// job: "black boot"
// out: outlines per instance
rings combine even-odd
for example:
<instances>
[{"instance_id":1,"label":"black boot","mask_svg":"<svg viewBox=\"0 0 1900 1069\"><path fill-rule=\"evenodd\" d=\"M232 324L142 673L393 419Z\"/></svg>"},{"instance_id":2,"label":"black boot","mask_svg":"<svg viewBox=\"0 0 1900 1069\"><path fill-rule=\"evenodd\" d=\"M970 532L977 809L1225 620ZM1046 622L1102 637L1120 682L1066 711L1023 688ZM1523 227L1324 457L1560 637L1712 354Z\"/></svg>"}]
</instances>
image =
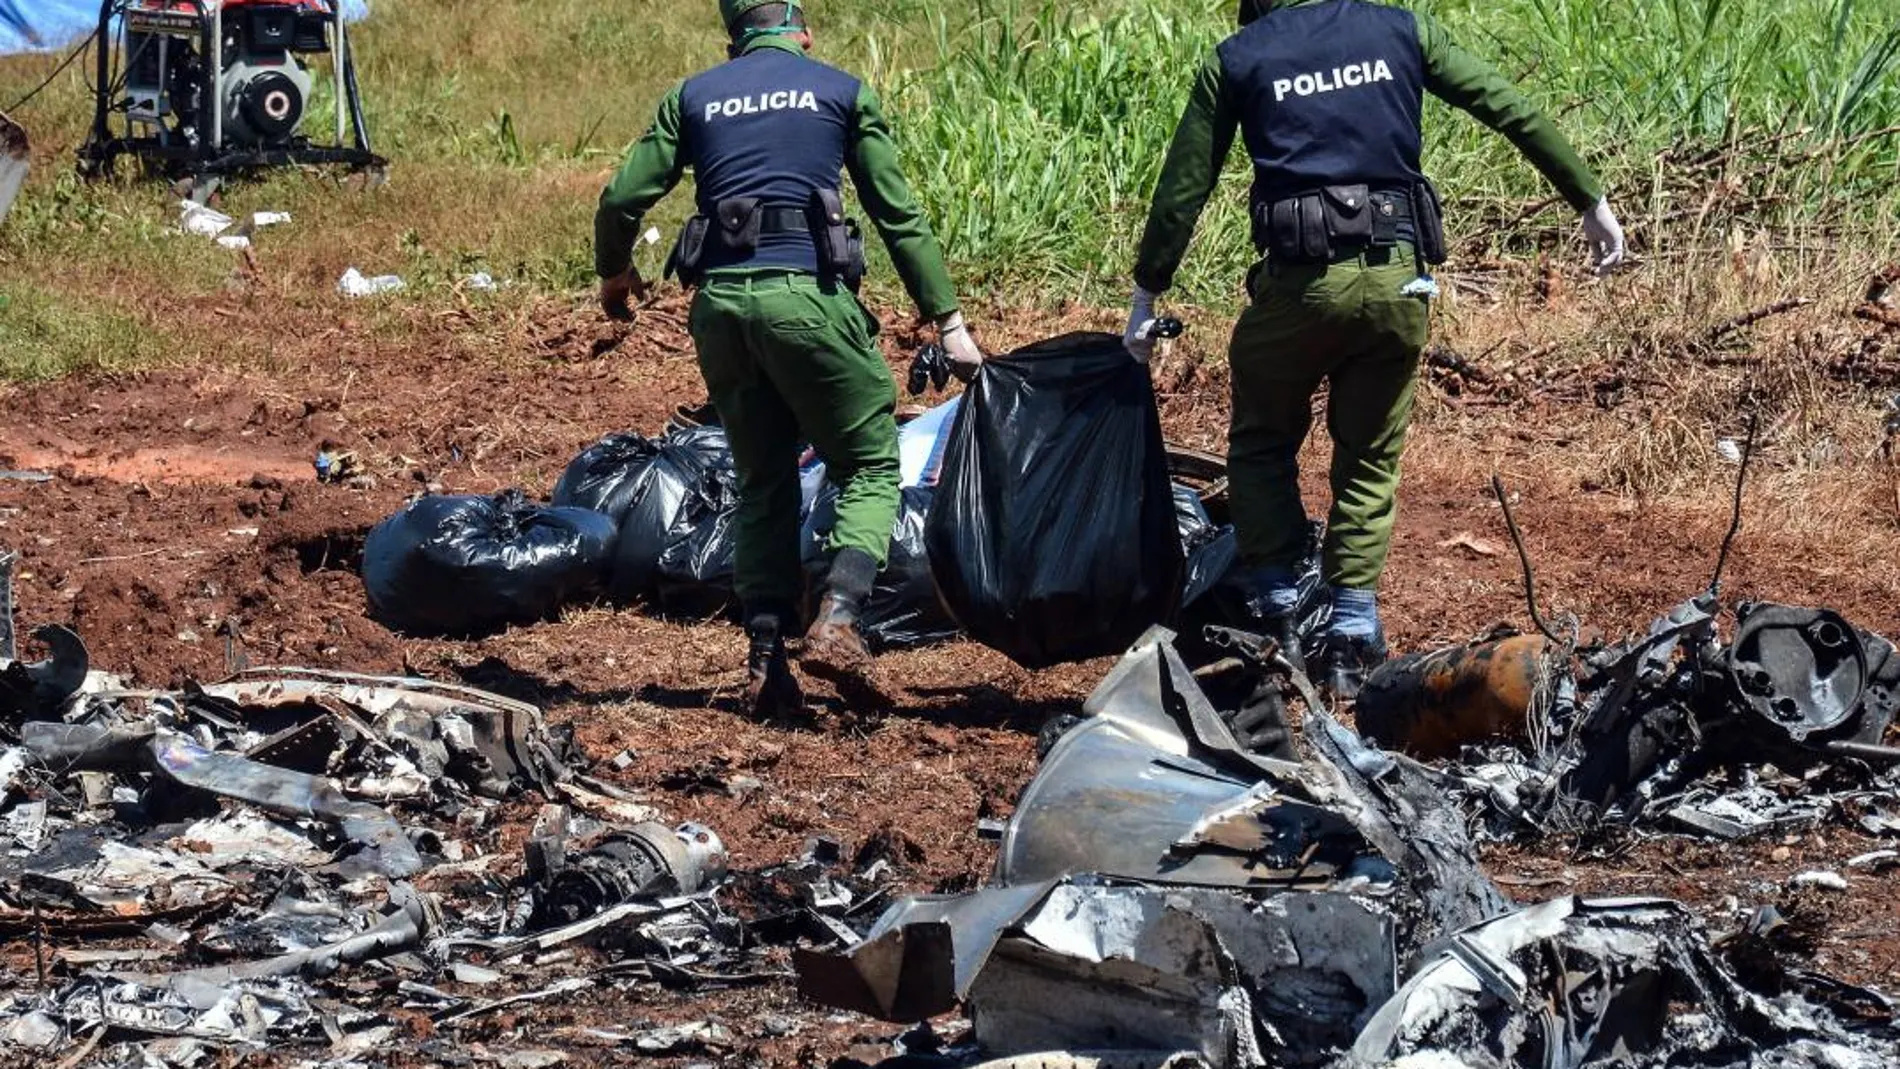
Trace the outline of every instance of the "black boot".
<instances>
[{"instance_id":1,"label":"black boot","mask_svg":"<svg viewBox=\"0 0 1900 1069\"><path fill-rule=\"evenodd\" d=\"M1268 579L1265 572L1257 571L1250 577L1245 607L1252 621L1250 626L1257 634L1273 640L1288 663L1302 674L1306 674L1307 670L1299 632L1297 610L1276 608L1270 595L1271 589L1284 583Z\"/></svg>"},{"instance_id":2,"label":"black boot","mask_svg":"<svg viewBox=\"0 0 1900 1069\"><path fill-rule=\"evenodd\" d=\"M1332 692L1335 701L1345 702L1355 699L1368 675L1388 658L1388 652L1382 629L1370 636L1326 635L1324 648L1325 668L1324 686Z\"/></svg>"},{"instance_id":3,"label":"black boot","mask_svg":"<svg viewBox=\"0 0 1900 1069\"><path fill-rule=\"evenodd\" d=\"M783 629L783 617L773 613L762 613L750 618L747 625L749 643L745 700L751 714L760 719L778 719L801 714L804 710L803 695L790 669Z\"/></svg>"},{"instance_id":4,"label":"black boot","mask_svg":"<svg viewBox=\"0 0 1900 1069\"><path fill-rule=\"evenodd\" d=\"M873 657L856 624L878 569L874 560L861 550L841 550L830 568L818 610L801 646L799 664L810 674L833 684L847 704L860 709L891 706L889 693L876 679Z\"/></svg>"}]
</instances>

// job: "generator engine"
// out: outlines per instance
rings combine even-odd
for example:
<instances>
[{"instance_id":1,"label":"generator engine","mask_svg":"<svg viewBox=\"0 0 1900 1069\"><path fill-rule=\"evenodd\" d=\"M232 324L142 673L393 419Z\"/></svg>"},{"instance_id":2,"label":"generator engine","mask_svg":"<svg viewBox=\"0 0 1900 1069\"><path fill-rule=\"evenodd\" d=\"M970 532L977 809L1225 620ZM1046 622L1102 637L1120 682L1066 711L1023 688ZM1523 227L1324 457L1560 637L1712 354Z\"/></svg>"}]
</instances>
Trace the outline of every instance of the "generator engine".
<instances>
[{"instance_id":1,"label":"generator engine","mask_svg":"<svg viewBox=\"0 0 1900 1069\"><path fill-rule=\"evenodd\" d=\"M171 176L213 179L245 169L297 163L339 163L378 168L383 162L370 151L346 32L333 0L103 0L101 11L101 40L110 39L109 27L117 26L118 49L100 48L99 92L93 134L81 152L82 171L108 173L117 156L131 154ZM335 145L317 145L304 132L313 87L312 65L326 66L336 86ZM353 143L345 143L346 118L354 133Z\"/></svg>"}]
</instances>

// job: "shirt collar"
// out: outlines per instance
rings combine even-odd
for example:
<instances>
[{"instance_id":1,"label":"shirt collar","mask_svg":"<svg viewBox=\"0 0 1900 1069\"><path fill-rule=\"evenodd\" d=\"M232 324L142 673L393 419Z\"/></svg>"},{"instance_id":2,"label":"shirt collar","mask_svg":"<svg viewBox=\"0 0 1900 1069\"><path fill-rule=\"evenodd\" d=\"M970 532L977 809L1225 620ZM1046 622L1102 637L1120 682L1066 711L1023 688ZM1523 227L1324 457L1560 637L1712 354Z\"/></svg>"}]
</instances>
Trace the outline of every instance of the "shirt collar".
<instances>
[{"instance_id":1,"label":"shirt collar","mask_svg":"<svg viewBox=\"0 0 1900 1069\"><path fill-rule=\"evenodd\" d=\"M775 49L795 53L802 53L804 49L791 33L781 35L769 35L756 37L745 45L740 54L744 55L765 49Z\"/></svg>"}]
</instances>

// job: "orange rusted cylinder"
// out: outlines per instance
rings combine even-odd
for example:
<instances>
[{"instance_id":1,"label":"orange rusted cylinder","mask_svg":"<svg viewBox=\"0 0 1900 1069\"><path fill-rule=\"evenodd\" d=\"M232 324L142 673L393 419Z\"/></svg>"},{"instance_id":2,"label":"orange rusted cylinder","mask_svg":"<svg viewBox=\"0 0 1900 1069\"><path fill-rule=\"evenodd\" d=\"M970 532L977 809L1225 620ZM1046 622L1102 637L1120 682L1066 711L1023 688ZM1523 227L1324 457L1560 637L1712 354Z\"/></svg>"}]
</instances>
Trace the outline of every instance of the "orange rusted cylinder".
<instances>
[{"instance_id":1,"label":"orange rusted cylinder","mask_svg":"<svg viewBox=\"0 0 1900 1069\"><path fill-rule=\"evenodd\" d=\"M1355 713L1359 733L1383 747L1422 757L1452 757L1464 746L1493 739L1525 737L1527 720L1535 695L1544 681L1549 643L1542 636L1523 635L1468 646L1409 655L1388 662L1370 675L1356 700Z\"/></svg>"}]
</instances>

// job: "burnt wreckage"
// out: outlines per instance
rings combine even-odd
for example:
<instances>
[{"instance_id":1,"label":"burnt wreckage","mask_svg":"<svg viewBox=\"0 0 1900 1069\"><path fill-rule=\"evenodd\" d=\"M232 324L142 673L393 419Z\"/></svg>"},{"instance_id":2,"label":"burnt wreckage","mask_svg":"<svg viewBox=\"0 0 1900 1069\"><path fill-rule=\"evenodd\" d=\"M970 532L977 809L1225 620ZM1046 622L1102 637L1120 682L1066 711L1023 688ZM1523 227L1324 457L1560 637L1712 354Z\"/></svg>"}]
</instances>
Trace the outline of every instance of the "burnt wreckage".
<instances>
[{"instance_id":1,"label":"burnt wreckage","mask_svg":"<svg viewBox=\"0 0 1900 1069\"><path fill-rule=\"evenodd\" d=\"M913 897L893 905L857 945L844 952L801 951L795 958L801 992L819 1002L905 1023L966 1006L973 1025L966 1046L892 1060L891 1066L1067 1066L1366 1067L1801 1066L1888 1065L1900 1052L1891 1006L1878 993L1788 971L1781 983L1750 987L1699 932L1689 911L1670 900L1563 898L1517 910L1479 870L1463 816L1424 765L1369 745L1337 721L1266 643L1229 634L1230 659L1193 672L1160 629L1137 645L1088 700L1084 717L1056 739L1005 828L991 885L970 895ZM1197 677L1268 676L1275 661L1306 701L1301 728L1267 757L1243 748L1230 725L1260 719L1244 702L1217 706ZM1257 687L1213 687L1257 699Z\"/></svg>"},{"instance_id":2,"label":"burnt wreckage","mask_svg":"<svg viewBox=\"0 0 1900 1069\"><path fill-rule=\"evenodd\" d=\"M1445 759L1443 783L1479 818L1479 833L1496 839L1569 833L1591 836L1620 827L1693 833L1731 840L1804 829L1831 817L1877 836L1900 831L1900 747L1885 743L1900 710L1900 650L1888 639L1856 626L1833 610L1757 602L1740 602L1727 642L1721 632L1721 579L1736 536L1755 432L1752 420L1739 467L1730 523L1706 591L1671 608L1643 633L1622 642L1579 645L1580 622L1570 617L1562 635L1540 614L1531 564L1502 482L1494 476L1491 485L1522 565L1528 610L1539 634L1523 635L1503 629L1461 647L1416 653L1390 661L1370 676L1353 709L1357 728L1380 745L1424 758Z\"/></svg>"},{"instance_id":3,"label":"burnt wreckage","mask_svg":"<svg viewBox=\"0 0 1900 1069\"><path fill-rule=\"evenodd\" d=\"M198 1066L219 1052L309 1048L341 1066L399 1049L428 1060L457 1051L456 1028L502 1009L589 990L666 981L688 986L762 982L764 946L715 897L727 878L725 846L709 828L664 823L634 796L590 775L563 732L547 727L536 707L473 688L419 679L293 668L242 669L223 682L168 691L134 688L90 667L84 643L62 627L34 632L51 656L33 663L17 659L9 615L0 611L0 936L32 945L32 966L0 983L0 1050L10 1062L40 1056L94 1064ZM708 1024L580 1036L573 1042L663 1053L715 1048L732 1037ZM546 803L517 863L501 850L505 805L540 796ZM434 1020L434 1038L399 1029L398 1006ZM602 958L577 960L570 945L591 944ZM0 592L11 560L0 554ZM502 983L513 993L484 997Z\"/></svg>"},{"instance_id":4,"label":"burnt wreckage","mask_svg":"<svg viewBox=\"0 0 1900 1069\"><path fill-rule=\"evenodd\" d=\"M1883 743L1900 709L1900 653L1886 638L1858 628L1834 611L1764 603L1738 604L1732 634L1723 642L1717 598L1710 592L1675 606L1635 639L1564 654L1562 644L1534 636L1488 638L1461 648L1409 655L1389 663L1370 678L1356 708L1358 727L1379 744L1425 757L1446 758L1449 782L1483 818L1483 832L1498 838L1636 827L1697 833L1730 840L1804 829L1831 817L1879 835L1900 829L1894 802L1900 794L1900 749Z\"/></svg>"},{"instance_id":5,"label":"burnt wreckage","mask_svg":"<svg viewBox=\"0 0 1900 1069\"><path fill-rule=\"evenodd\" d=\"M892 900L889 860L818 837L796 861L734 872L713 829L663 822L638 798L597 777L534 706L452 683L294 668L239 669L223 682L147 691L92 670L79 637L56 627L35 632L48 658L22 662L0 611L0 931L32 947L34 966L0 984L0 1049L8 1058L183 1067L255 1051L300 1051L340 1066L394 1056L467 1062L469 1032L495 1014L654 983L688 991L788 981L819 1003L909 1024L962 1007L973 1027L953 1043L913 1029L892 1066L1223 1067L1877 1066L1900 1060L1900 1039L1884 996L1808 972L1775 945L1773 916L1712 944L1683 907L1665 900L1564 898L1516 910L1477 867L1464 813L1440 772L1370 745L1335 719L1267 640L1212 627L1200 642L1213 663L1193 670L1160 628L1138 641L1075 716L1052 725L1042 766L1004 826L992 884L972 894ZM751 1058L727 1024L706 1020L625 1027L584 1023L516 1032L481 1055L504 1064L548 1065L581 1047L732 1063ZM519 853L502 850L505 807L539 797L543 803ZM1283 687L1305 706L1296 732L1282 713ZM432 1022L417 1032L397 1012Z\"/></svg>"}]
</instances>

